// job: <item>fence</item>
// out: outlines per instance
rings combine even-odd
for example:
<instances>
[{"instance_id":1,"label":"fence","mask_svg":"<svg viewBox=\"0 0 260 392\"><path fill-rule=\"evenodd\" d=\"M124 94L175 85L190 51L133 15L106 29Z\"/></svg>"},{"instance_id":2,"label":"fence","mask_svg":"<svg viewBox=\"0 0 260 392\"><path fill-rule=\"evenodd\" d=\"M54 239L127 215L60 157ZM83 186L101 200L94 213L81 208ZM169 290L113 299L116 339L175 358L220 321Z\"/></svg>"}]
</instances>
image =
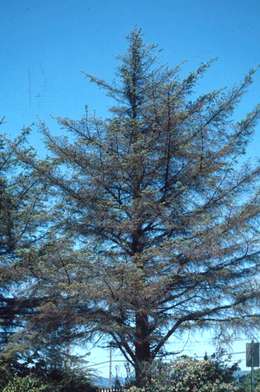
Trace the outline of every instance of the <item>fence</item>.
<instances>
[{"instance_id":1,"label":"fence","mask_svg":"<svg viewBox=\"0 0 260 392\"><path fill-rule=\"evenodd\" d=\"M98 392L126 392L127 389L125 388L116 388L112 387L108 388L104 387L106 388L98 388Z\"/></svg>"}]
</instances>

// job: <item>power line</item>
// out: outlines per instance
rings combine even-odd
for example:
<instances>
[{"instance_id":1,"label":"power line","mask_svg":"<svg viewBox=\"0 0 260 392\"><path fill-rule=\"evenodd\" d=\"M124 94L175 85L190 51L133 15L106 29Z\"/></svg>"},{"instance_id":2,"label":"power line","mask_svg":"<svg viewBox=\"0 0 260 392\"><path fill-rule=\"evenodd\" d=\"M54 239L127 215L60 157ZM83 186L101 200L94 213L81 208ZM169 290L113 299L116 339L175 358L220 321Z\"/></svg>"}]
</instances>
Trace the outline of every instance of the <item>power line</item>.
<instances>
[{"instance_id":1,"label":"power line","mask_svg":"<svg viewBox=\"0 0 260 392\"><path fill-rule=\"evenodd\" d=\"M110 363L110 359L106 361L105 361L92 364L90 365L93 366L97 366L101 365L108 364ZM112 358L111 363L119 362L124 363L128 362L125 360L113 360Z\"/></svg>"},{"instance_id":2,"label":"power line","mask_svg":"<svg viewBox=\"0 0 260 392\"><path fill-rule=\"evenodd\" d=\"M125 363L128 361L124 360L113 360L112 358L110 362L110 358L109 360L105 361L92 364L90 365L93 366L98 366L108 364L111 362L111 363ZM245 350L240 352L229 352L225 355L239 355L246 354ZM198 358L204 358L204 356L195 356Z\"/></svg>"}]
</instances>

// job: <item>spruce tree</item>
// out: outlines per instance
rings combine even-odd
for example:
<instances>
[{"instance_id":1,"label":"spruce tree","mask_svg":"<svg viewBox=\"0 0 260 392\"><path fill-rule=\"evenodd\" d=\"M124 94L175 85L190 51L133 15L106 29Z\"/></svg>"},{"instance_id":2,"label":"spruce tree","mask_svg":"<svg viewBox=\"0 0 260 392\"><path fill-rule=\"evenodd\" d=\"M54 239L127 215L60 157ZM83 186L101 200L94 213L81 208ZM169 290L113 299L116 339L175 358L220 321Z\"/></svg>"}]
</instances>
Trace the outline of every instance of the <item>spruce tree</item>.
<instances>
[{"instance_id":1,"label":"spruce tree","mask_svg":"<svg viewBox=\"0 0 260 392\"><path fill-rule=\"evenodd\" d=\"M55 199L55 236L65 243L69 237L73 251L65 257L67 280L56 284L72 322L78 326L79 334L98 333L112 340L135 369L137 384L141 385L147 367L163 349L169 338L186 330L221 325L226 329L231 328L249 327L258 321L256 308L259 303L259 215L259 166L246 162L244 155L260 113L259 105L238 122L234 118L234 110L251 83L254 71L250 72L241 83L229 90L217 90L195 97L195 89L199 80L209 68L211 62L201 65L186 77L181 79L179 67L173 69L157 65L156 47L144 45L141 32L137 30L129 36L129 48L119 67L116 80L113 85L87 74L89 80L105 90L115 103L107 120L87 115L78 121L65 118L57 119L65 135L55 138L42 123L50 155L47 161L29 159L20 154L21 158L35 169L36 176L52 187ZM52 255L52 265L60 266L58 258ZM46 279L54 271L45 269Z\"/></svg>"}]
</instances>

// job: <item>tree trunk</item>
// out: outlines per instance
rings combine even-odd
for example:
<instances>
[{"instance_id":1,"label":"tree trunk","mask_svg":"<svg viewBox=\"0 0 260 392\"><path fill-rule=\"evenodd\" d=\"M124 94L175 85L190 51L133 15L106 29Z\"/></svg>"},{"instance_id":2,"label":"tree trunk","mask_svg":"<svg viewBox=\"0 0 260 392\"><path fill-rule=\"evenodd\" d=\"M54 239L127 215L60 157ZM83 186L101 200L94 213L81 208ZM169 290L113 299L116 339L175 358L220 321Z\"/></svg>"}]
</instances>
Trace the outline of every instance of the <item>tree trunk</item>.
<instances>
[{"instance_id":1,"label":"tree trunk","mask_svg":"<svg viewBox=\"0 0 260 392\"><path fill-rule=\"evenodd\" d=\"M136 330L135 353L135 367L136 385L140 387L144 386L146 380L149 379L149 368L152 360L151 356L150 343L148 338L149 336L149 325L147 313L142 311L136 313Z\"/></svg>"}]
</instances>

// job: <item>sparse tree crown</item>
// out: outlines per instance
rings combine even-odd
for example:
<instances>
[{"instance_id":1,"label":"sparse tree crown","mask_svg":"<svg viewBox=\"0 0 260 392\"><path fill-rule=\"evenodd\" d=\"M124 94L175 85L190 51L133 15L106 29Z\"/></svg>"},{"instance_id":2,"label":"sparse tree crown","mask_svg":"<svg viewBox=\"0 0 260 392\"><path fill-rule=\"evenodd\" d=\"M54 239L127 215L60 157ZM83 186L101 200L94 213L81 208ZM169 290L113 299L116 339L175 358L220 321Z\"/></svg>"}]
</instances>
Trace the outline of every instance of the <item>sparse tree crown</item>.
<instances>
[{"instance_id":1,"label":"sparse tree crown","mask_svg":"<svg viewBox=\"0 0 260 392\"><path fill-rule=\"evenodd\" d=\"M197 83L209 67L211 63L202 64L185 78L181 79L179 67L172 69L158 65L155 48L144 45L141 32L137 30L130 35L128 51L121 61L116 82L111 84L89 75L90 80L105 90L115 101L110 117L104 120L89 115L78 121L62 118L57 119L67 136L56 138L42 125L51 156L46 162L23 158L35 168L36 175L50 185L56 199L55 215L56 239L69 239L73 250L60 254L64 264L63 269L57 254L42 253L38 261L38 268L51 261L53 267L44 273L55 282L57 295L70 309L72 320L82 335L96 332L112 338L127 360L135 366L138 384L141 383L143 364L153 360L171 336L186 329L219 325L242 327L246 320L247 326L257 322L256 307L259 300L259 284L256 278L259 272L259 166L246 163L243 157L259 116L259 105L243 119L236 122L232 117L236 106L252 81L253 71L237 86L228 91L216 90L194 98Z\"/></svg>"}]
</instances>

